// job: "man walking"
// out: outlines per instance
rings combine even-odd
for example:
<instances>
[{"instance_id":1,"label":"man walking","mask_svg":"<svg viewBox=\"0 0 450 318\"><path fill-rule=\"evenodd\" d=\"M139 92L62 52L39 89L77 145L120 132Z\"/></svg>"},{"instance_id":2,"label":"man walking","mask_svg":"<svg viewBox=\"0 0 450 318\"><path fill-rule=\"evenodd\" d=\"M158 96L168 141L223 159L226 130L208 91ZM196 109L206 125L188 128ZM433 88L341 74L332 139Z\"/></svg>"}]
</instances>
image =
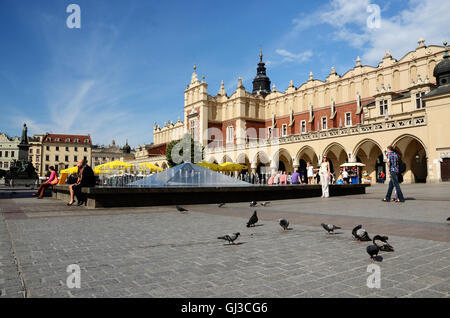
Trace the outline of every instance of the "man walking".
<instances>
[{"instance_id":1,"label":"man walking","mask_svg":"<svg viewBox=\"0 0 450 318\"><path fill-rule=\"evenodd\" d=\"M390 175L390 180L386 197L382 200L385 202L390 202L391 197L394 186L396 188L397 197L396 202L405 202L400 186L398 178L400 171L399 162L399 158L398 154L394 151L392 145L387 148L388 151L387 156L387 169Z\"/></svg>"}]
</instances>

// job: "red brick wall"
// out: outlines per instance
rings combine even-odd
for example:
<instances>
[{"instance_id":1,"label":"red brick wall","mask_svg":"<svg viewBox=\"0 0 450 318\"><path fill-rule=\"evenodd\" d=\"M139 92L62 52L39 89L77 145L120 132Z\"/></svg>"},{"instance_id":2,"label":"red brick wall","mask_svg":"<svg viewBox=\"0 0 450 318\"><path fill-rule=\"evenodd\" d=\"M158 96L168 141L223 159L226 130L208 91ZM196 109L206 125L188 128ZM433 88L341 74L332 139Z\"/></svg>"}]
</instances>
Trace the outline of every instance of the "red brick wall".
<instances>
[{"instance_id":1,"label":"red brick wall","mask_svg":"<svg viewBox=\"0 0 450 318\"><path fill-rule=\"evenodd\" d=\"M148 149L148 154L155 155L164 155L166 154L166 150L167 144L162 144L154 146L150 149Z\"/></svg>"}]
</instances>

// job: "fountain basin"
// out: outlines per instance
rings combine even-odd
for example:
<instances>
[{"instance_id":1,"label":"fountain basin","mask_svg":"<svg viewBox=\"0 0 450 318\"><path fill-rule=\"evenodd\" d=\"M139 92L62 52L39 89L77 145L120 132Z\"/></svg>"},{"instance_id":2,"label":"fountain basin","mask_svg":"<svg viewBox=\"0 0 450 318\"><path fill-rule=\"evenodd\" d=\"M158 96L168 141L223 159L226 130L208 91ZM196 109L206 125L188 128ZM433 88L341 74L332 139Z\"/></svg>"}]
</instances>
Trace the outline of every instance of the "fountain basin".
<instances>
[{"instance_id":1,"label":"fountain basin","mask_svg":"<svg viewBox=\"0 0 450 318\"><path fill-rule=\"evenodd\" d=\"M83 188L81 192L87 196L87 208L132 207L138 207L168 205L205 204L239 202L263 201L317 197L321 196L321 185L279 185L275 186L263 185L250 185L248 186L198 187L99 187ZM346 185L330 185L330 196L337 196L359 194L364 194L368 184L348 184ZM69 185L58 185L53 187L53 198L69 201Z\"/></svg>"}]
</instances>

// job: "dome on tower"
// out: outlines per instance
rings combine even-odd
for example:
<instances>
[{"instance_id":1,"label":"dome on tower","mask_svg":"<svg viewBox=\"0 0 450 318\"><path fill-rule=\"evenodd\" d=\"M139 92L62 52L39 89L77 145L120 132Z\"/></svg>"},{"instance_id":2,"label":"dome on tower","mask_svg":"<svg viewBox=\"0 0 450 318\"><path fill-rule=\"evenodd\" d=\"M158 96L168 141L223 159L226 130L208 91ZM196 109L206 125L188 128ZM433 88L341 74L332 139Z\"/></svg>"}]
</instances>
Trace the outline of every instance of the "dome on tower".
<instances>
[{"instance_id":1,"label":"dome on tower","mask_svg":"<svg viewBox=\"0 0 450 318\"><path fill-rule=\"evenodd\" d=\"M270 93L271 91L271 87L270 89L271 82L269 78L266 74L266 69L265 64L263 61L263 55L261 51L260 56L260 62L258 63L257 74L253 81L253 87L252 94L260 94L264 96L264 97Z\"/></svg>"}]
</instances>

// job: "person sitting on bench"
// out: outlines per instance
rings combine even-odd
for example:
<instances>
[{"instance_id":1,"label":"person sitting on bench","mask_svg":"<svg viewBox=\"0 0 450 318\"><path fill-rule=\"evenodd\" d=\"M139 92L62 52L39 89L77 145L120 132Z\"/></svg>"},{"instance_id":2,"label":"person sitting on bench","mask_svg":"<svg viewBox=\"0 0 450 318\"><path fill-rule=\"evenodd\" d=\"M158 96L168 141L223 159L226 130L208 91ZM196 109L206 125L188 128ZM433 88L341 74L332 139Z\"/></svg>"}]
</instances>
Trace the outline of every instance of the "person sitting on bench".
<instances>
[{"instance_id":1,"label":"person sitting on bench","mask_svg":"<svg viewBox=\"0 0 450 318\"><path fill-rule=\"evenodd\" d=\"M47 188L58 183L58 179L57 174L54 167L52 166L49 167L50 176L47 181L43 182L39 187L37 191L37 192L34 193L33 196L39 196L36 198L41 199L42 199Z\"/></svg>"},{"instance_id":2,"label":"person sitting on bench","mask_svg":"<svg viewBox=\"0 0 450 318\"><path fill-rule=\"evenodd\" d=\"M69 189L70 195L70 202L66 204L70 206L74 204L74 195L77 199L77 206L81 206L82 204L86 203L86 198L81 191L83 187L91 187L95 186L95 176L93 171L91 167L87 165L86 160L82 159L77 163L77 165L79 172L79 176L77 182L74 184L70 185Z\"/></svg>"}]
</instances>

